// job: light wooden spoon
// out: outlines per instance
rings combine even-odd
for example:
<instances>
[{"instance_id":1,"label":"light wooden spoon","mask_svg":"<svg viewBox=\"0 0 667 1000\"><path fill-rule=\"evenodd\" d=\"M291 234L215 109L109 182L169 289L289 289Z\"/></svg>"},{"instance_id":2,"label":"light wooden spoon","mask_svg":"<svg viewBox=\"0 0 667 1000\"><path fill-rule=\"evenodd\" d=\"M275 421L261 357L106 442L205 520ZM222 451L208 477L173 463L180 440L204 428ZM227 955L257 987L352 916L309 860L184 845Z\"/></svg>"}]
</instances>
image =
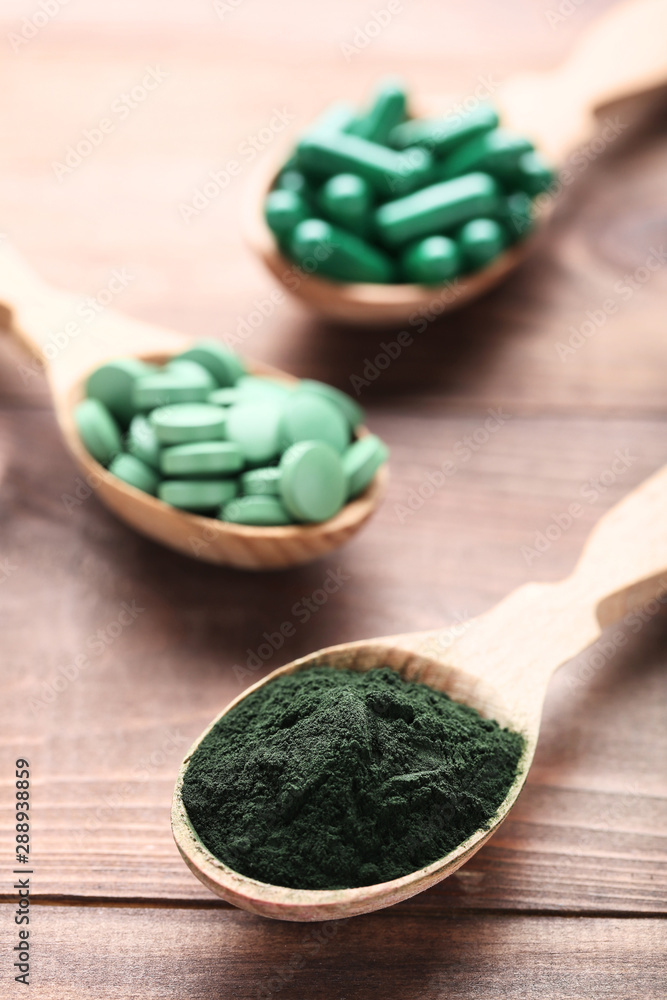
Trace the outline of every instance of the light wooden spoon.
<instances>
[{"instance_id":1,"label":"light wooden spoon","mask_svg":"<svg viewBox=\"0 0 667 1000\"><path fill-rule=\"evenodd\" d=\"M452 874L487 841L510 811L524 783L533 758L547 684L554 670L593 643L604 628L644 605L651 614L667 602L667 466L609 511L595 528L571 577L554 584L529 583L516 590L490 611L453 630L439 630L374 639L330 647L293 662L267 676L229 704L192 746L179 771L172 804L172 827L177 846L190 869L211 890L237 906L271 918L306 921L343 918L385 907L418 893ZM479 830L448 855L422 869L392 881L363 887L331 891L296 890L263 883L234 872L210 853L193 830L182 801L182 781L193 752L219 719L249 694L284 673L292 673L320 664L365 671L382 666L392 667L405 679L423 682L524 735L527 744L516 778L488 828Z\"/></svg>"},{"instance_id":2,"label":"light wooden spoon","mask_svg":"<svg viewBox=\"0 0 667 1000\"><path fill-rule=\"evenodd\" d=\"M73 408L83 398L85 377L103 361L120 356L134 356L159 364L186 348L194 339L105 309L89 321L84 298L56 290L41 282L7 243L0 246L0 325L15 335L35 358L23 366L25 379L46 368L60 429L87 483L116 515L141 533L173 549L208 562L258 570L280 568L308 562L346 543L369 518L382 498L387 479L386 466L381 468L365 492L325 523L260 528L229 524L215 519L182 512L130 486L108 472L90 456L82 444L73 417ZM273 367L246 360L252 372L293 382L295 378Z\"/></svg>"},{"instance_id":3,"label":"light wooden spoon","mask_svg":"<svg viewBox=\"0 0 667 1000\"><path fill-rule=\"evenodd\" d=\"M612 106L628 98L645 96L667 85L667 0L627 0L603 14L581 38L569 58L556 70L512 76L491 98L499 110L503 126L529 137L557 168L565 165L568 153L589 142L590 150L578 165L572 162L573 177L619 135L613 125L602 123ZM435 316L459 307L495 286L517 266L533 248L531 237L512 247L481 272L438 286L363 284L341 284L307 274L282 255L264 219L263 203L289 153L284 148L279 156L263 162L249 188L244 221L247 240L274 275L294 294L317 312L334 319L367 324L406 322L424 308ZM418 113L435 117L448 111L447 102L421 101ZM550 197L538 198L537 223L544 223L550 215Z\"/></svg>"}]
</instances>

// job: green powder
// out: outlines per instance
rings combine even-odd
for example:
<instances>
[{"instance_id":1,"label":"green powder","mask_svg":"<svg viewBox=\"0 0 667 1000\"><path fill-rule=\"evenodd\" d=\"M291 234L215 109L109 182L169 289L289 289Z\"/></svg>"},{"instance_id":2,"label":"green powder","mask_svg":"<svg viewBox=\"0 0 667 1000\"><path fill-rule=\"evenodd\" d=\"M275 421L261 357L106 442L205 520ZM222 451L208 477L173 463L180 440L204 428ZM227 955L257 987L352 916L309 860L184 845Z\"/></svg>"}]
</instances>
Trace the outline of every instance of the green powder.
<instances>
[{"instance_id":1,"label":"green powder","mask_svg":"<svg viewBox=\"0 0 667 1000\"><path fill-rule=\"evenodd\" d=\"M291 888L330 889L368 885L401 877L444 856L479 829L487 827L513 782L524 745L524 738L423 684L403 681L395 671L385 668L362 673L323 666L280 677L250 695L220 720L194 753L184 779L183 800L193 826L208 849L233 870L261 881Z\"/></svg>"}]
</instances>

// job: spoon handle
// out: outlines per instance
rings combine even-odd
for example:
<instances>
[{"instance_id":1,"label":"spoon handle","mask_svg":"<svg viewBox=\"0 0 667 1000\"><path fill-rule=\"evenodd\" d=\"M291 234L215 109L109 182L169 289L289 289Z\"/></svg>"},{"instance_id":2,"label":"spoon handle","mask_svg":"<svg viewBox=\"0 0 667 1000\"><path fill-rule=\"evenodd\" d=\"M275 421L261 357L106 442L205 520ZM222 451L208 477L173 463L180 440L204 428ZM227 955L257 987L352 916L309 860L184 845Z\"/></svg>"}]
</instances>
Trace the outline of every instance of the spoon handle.
<instances>
[{"instance_id":1,"label":"spoon handle","mask_svg":"<svg viewBox=\"0 0 667 1000\"><path fill-rule=\"evenodd\" d=\"M600 16L580 38L568 58L552 72L520 74L508 81L502 89L500 100L509 124L537 138L541 149L557 162L596 133L595 119L604 109L621 100L651 93L667 85L667 0L625 0ZM602 129L601 140L608 145L625 129L627 123L611 117L606 133ZM564 17L553 10L551 17Z\"/></svg>"},{"instance_id":2,"label":"spoon handle","mask_svg":"<svg viewBox=\"0 0 667 1000\"><path fill-rule=\"evenodd\" d=\"M553 671L595 642L603 628L644 607L650 617L662 603L667 605L667 466L636 488L600 520L590 536L573 575L557 583L529 583L512 592L489 612L449 629L392 637L381 642L391 648L406 649L438 662L455 673L447 689L456 694L457 671L462 679L461 700L469 700L470 675L492 685L512 708L509 715L538 723L545 686ZM566 532L573 519L563 514L559 532ZM501 708L494 707L497 718L503 715Z\"/></svg>"},{"instance_id":3,"label":"spoon handle","mask_svg":"<svg viewBox=\"0 0 667 1000\"><path fill-rule=\"evenodd\" d=\"M10 244L4 241L0 247L0 326L15 336L34 358L35 370L47 370L55 395L63 395L84 374L106 359L116 356L170 353L182 347L188 340L180 334L108 310L106 302L114 297L113 275L107 287L91 296L79 296L57 290L42 282ZM115 287L121 286L123 280L122 273L117 278Z\"/></svg>"}]
</instances>

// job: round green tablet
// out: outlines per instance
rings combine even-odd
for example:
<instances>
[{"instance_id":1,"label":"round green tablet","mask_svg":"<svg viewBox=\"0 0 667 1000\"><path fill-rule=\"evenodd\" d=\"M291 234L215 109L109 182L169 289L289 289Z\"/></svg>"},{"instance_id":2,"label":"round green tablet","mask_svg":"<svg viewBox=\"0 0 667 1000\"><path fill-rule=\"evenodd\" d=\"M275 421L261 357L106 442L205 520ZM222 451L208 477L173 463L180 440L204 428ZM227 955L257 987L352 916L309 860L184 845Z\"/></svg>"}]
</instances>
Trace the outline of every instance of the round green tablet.
<instances>
[{"instance_id":1,"label":"round green tablet","mask_svg":"<svg viewBox=\"0 0 667 1000\"><path fill-rule=\"evenodd\" d=\"M223 506L220 512L220 519L233 523L258 526L277 526L290 524L293 520L283 504L277 497L266 495L252 495L242 497L231 501Z\"/></svg>"},{"instance_id":2,"label":"round green tablet","mask_svg":"<svg viewBox=\"0 0 667 1000\"><path fill-rule=\"evenodd\" d=\"M166 475L203 476L238 472L243 467L244 459L238 445L224 441L201 441L168 447L163 450L161 456L161 470Z\"/></svg>"},{"instance_id":3,"label":"round green tablet","mask_svg":"<svg viewBox=\"0 0 667 1000\"><path fill-rule=\"evenodd\" d=\"M137 379L155 371L154 367L134 358L120 358L108 362L95 370L86 380L86 393L88 397L97 399L104 404L114 417L126 426L136 411L133 399L134 385Z\"/></svg>"},{"instance_id":4,"label":"round green tablet","mask_svg":"<svg viewBox=\"0 0 667 1000\"><path fill-rule=\"evenodd\" d=\"M154 429L146 416L139 414L132 419L126 436L125 447L129 453L156 470L160 468L160 443Z\"/></svg>"},{"instance_id":5,"label":"round green tablet","mask_svg":"<svg viewBox=\"0 0 667 1000\"><path fill-rule=\"evenodd\" d=\"M210 393L207 400L211 404L223 407L231 406L240 401L240 396L238 391L235 387L217 389Z\"/></svg>"},{"instance_id":6,"label":"round green tablet","mask_svg":"<svg viewBox=\"0 0 667 1000\"><path fill-rule=\"evenodd\" d=\"M109 471L118 478L139 490L152 495L156 494L159 481L159 477L152 468L140 459L131 454L121 453L116 456L109 465Z\"/></svg>"},{"instance_id":7,"label":"round green tablet","mask_svg":"<svg viewBox=\"0 0 667 1000\"><path fill-rule=\"evenodd\" d=\"M295 387L271 378L246 375L239 379L236 388L238 392L240 401L259 400L280 402L290 397Z\"/></svg>"},{"instance_id":8,"label":"round green tablet","mask_svg":"<svg viewBox=\"0 0 667 1000\"><path fill-rule=\"evenodd\" d=\"M326 443L341 454L350 441L350 430L348 421L336 404L331 402L320 394L301 389L284 405L280 426L281 440L284 448L300 441L321 441Z\"/></svg>"},{"instance_id":9,"label":"round green tablet","mask_svg":"<svg viewBox=\"0 0 667 1000\"><path fill-rule=\"evenodd\" d=\"M213 376L220 387L232 387L245 372L244 364L236 354L216 340L210 339L202 339L180 354L173 360L191 360L201 365Z\"/></svg>"},{"instance_id":10,"label":"round green tablet","mask_svg":"<svg viewBox=\"0 0 667 1000\"><path fill-rule=\"evenodd\" d=\"M226 411L219 407L206 403L182 403L158 408L152 411L148 418L161 444L178 444L199 441L210 441L224 438L227 419Z\"/></svg>"},{"instance_id":11,"label":"round green tablet","mask_svg":"<svg viewBox=\"0 0 667 1000\"><path fill-rule=\"evenodd\" d=\"M280 465L281 473L280 494L286 509L298 520L306 522L319 522L331 518L344 503L347 483L340 456L329 444L317 441L302 441L292 446L283 454Z\"/></svg>"},{"instance_id":12,"label":"round green tablet","mask_svg":"<svg viewBox=\"0 0 667 1000\"><path fill-rule=\"evenodd\" d=\"M214 509L234 498L238 489L236 480L229 479L225 480L165 480L158 485L158 497L165 502L175 507L192 511L205 511Z\"/></svg>"},{"instance_id":13,"label":"round green tablet","mask_svg":"<svg viewBox=\"0 0 667 1000\"><path fill-rule=\"evenodd\" d=\"M157 372L137 378L133 390L133 404L137 410L145 410L177 403L204 402L216 385L214 378L205 368L193 361L180 360L172 364L173 368L167 367Z\"/></svg>"},{"instance_id":14,"label":"round green tablet","mask_svg":"<svg viewBox=\"0 0 667 1000\"><path fill-rule=\"evenodd\" d=\"M272 401L259 400L242 402L228 409L226 437L238 445L249 463L259 465L265 464L278 456L281 450L280 439L280 425L283 406Z\"/></svg>"},{"instance_id":15,"label":"round green tablet","mask_svg":"<svg viewBox=\"0 0 667 1000\"><path fill-rule=\"evenodd\" d=\"M343 412L353 430L364 421L364 412L360 405L348 395L335 387L319 381L307 379L301 379L296 391L305 390L320 395L336 405Z\"/></svg>"},{"instance_id":16,"label":"round green tablet","mask_svg":"<svg viewBox=\"0 0 667 1000\"><path fill-rule=\"evenodd\" d=\"M469 221L461 230L458 236L458 243L465 264L474 271L491 263L502 251L507 241L503 228L495 219L481 218Z\"/></svg>"},{"instance_id":17,"label":"round green tablet","mask_svg":"<svg viewBox=\"0 0 667 1000\"><path fill-rule=\"evenodd\" d=\"M74 413L75 422L83 444L90 455L103 465L107 465L115 455L121 451L122 444L120 431L116 422L106 407L98 399L86 399L78 404Z\"/></svg>"},{"instance_id":18,"label":"round green tablet","mask_svg":"<svg viewBox=\"0 0 667 1000\"><path fill-rule=\"evenodd\" d=\"M257 495L279 495L280 491L281 470L277 467L270 467L250 470L242 475L240 481L241 489L244 494Z\"/></svg>"},{"instance_id":19,"label":"round green tablet","mask_svg":"<svg viewBox=\"0 0 667 1000\"><path fill-rule=\"evenodd\" d=\"M386 460L389 453L387 447L381 439L375 435L369 434L356 441L347 449L342 458L343 469L347 479L347 498L351 499L359 495L369 485L378 469Z\"/></svg>"},{"instance_id":20,"label":"round green tablet","mask_svg":"<svg viewBox=\"0 0 667 1000\"><path fill-rule=\"evenodd\" d=\"M461 270L461 259L459 250L454 240L442 235L435 235L426 238L408 247L403 256L402 263L405 276L408 281L426 285L436 284L453 279Z\"/></svg>"}]
</instances>

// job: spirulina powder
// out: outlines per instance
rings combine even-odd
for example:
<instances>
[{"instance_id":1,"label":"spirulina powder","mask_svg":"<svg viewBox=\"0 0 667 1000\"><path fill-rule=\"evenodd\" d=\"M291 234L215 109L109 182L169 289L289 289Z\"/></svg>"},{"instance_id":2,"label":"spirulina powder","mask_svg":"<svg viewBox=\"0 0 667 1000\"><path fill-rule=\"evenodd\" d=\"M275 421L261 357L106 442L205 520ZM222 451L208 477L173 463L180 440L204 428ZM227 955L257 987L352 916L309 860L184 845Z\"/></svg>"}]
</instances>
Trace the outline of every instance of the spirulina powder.
<instances>
[{"instance_id":1,"label":"spirulina powder","mask_svg":"<svg viewBox=\"0 0 667 1000\"><path fill-rule=\"evenodd\" d=\"M301 889L336 889L374 884L401 877L446 855L478 829L487 827L513 782L524 745L523 737L423 684L403 681L395 671L384 668L362 673L323 666L282 676L248 696L220 720L194 753L184 779L183 800L193 826L208 849L232 869L263 882Z\"/></svg>"}]
</instances>

